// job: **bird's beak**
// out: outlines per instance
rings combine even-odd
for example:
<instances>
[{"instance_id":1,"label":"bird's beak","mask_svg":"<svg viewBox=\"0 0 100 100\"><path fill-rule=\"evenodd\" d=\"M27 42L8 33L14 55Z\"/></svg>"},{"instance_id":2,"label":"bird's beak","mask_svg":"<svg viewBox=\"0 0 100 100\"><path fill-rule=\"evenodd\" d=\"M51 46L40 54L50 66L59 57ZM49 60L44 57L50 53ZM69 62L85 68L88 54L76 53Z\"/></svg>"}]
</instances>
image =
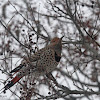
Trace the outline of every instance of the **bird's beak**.
<instances>
[{"instance_id":1,"label":"bird's beak","mask_svg":"<svg viewBox=\"0 0 100 100\"><path fill-rule=\"evenodd\" d=\"M64 36L62 36L59 41L60 42L62 42L62 40Z\"/></svg>"},{"instance_id":2,"label":"bird's beak","mask_svg":"<svg viewBox=\"0 0 100 100\"><path fill-rule=\"evenodd\" d=\"M64 37L63 35L60 39L62 40L63 36Z\"/></svg>"}]
</instances>

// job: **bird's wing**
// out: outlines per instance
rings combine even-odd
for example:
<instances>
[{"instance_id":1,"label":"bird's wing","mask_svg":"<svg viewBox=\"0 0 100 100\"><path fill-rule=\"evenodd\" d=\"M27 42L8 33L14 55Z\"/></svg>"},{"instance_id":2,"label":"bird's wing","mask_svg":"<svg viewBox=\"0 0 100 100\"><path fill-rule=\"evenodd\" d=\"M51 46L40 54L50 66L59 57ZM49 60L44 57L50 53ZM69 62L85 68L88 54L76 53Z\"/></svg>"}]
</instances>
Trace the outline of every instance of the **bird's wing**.
<instances>
[{"instance_id":1,"label":"bird's wing","mask_svg":"<svg viewBox=\"0 0 100 100\"><path fill-rule=\"evenodd\" d=\"M15 71L15 73L19 71L21 69L23 69L29 62L31 65L31 61L33 65L33 61L35 64L37 60L38 61L40 58L40 56L44 50L45 49L40 49L40 50L30 57L25 57L24 61L23 59L20 65L12 70L11 71L10 73L14 73Z\"/></svg>"}]
</instances>

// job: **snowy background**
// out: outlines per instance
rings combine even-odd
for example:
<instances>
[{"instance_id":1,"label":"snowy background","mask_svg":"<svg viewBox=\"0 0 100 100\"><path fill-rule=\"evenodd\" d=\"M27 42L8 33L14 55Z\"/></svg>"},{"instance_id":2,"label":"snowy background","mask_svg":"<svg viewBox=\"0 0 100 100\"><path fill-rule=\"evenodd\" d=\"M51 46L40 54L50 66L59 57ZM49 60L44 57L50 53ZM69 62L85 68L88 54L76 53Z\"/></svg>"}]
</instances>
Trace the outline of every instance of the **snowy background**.
<instances>
[{"instance_id":1,"label":"snowy background","mask_svg":"<svg viewBox=\"0 0 100 100\"><path fill-rule=\"evenodd\" d=\"M4 25L0 24L0 63L1 67L0 78L0 89L2 89L4 85L5 80L9 78L8 73L13 69L18 66L23 58L23 56L30 52L30 50L26 48L21 45L18 41L28 47L29 45L31 49L35 50L36 48L40 49L48 45L50 40L54 37L60 37L64 35L63 42L62 58L58 66L57 65L58 70L56 70L52 73L58 83L59 84L67 87L71 90L84 91L90 91L90 94L71 94L67 95L65 91L65 97L59 97L55 100L100 100L98 94L100 90L100 81L99 76L100 70L99 66L100 66L100 29L100 1L98 0L92 1L94 0L49 0L16 0L0 0L0 20ZM21 97L25 97L28 93L29 95L28 89L35 88L32 92L33 94L31 97L32 100L38 100L39 97L41 100L47 96L53 97L52 95L57 93L60 89L51 81L49 80L50 84L47 83L45 78L41 76L38 80L34 80L34 76L26 76L11 88L11 90L7 90L6 94L0 93L0 99L9 100L17 100ZM29 35L32 35L32 42L31 46L30 46ZM26 91L20 84L20 83L28 87ZM9 29L17 39L17 40L9 33ZM29 85L30 82L37 83L34 85ZM40 93L35 95L35 92ZM3 27L6 26L6 29ZM56 91L55 93L54 88ZM60 90L63 91L63 89Z\"/></svg>"}]
</instances>

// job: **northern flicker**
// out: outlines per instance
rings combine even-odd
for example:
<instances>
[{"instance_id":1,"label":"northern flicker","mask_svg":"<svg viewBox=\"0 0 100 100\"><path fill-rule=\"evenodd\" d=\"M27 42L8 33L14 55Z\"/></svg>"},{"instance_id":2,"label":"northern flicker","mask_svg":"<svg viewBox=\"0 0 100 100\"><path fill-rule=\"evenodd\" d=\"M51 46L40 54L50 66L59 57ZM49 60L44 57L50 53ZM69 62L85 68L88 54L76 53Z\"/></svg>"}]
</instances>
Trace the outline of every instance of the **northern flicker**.
<instances>
[{"instance_id":1,"label":"northern flicker","mask_svg":"<svg viewBox=\"0 0 100 100\"><path fill-rule=\"evenodd\" d=\"M17 73L15 77L9 82L7 83L9 84L5 85L3 92L4 92L11 87L16 83L23 77L30 74L34 76L34 77L38 77L42 75L48 74L48 73L53 71L57 66L60 61L61 57L62 45L62 39L63 37L60 38L56 37L52 39L49 45L41 49L35 53L35 54L28 58L26 59L29 59L29 62L28 62L25 60L16 68L11 71L11 73L15 72Z\"/></svg>"}]
</instances>

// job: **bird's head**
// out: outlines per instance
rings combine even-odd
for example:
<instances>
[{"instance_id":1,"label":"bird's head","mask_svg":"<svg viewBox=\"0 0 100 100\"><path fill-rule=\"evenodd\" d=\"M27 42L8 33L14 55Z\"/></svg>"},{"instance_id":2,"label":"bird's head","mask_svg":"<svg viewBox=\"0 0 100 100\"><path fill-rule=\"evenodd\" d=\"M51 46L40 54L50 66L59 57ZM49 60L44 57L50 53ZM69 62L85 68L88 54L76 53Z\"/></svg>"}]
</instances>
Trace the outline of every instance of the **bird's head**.
<instances>
[{"instance_id":1,"label":"bird's head","mask_svg":"<svg viewBox=\"0 0 100 100\"><path fill-rule=\"evenodd\" d=\"M56 37L52 39L50 43L55 51L60 55L61 54L62 46L62 38L65 36L63 36L60 38Z\"/></svg>"},{"instance_id":2,"label":"bird's head","mask_svg":"<svg viewBox=\"0 0 100 100\"><path fill-rule=\"evenodd\" d=\"M50 44L52 44L56 45L61 44L62 40L62 38L65 36L63 36L60 38L56 37L51 40Z\"/></svg>"}]
</instances>

